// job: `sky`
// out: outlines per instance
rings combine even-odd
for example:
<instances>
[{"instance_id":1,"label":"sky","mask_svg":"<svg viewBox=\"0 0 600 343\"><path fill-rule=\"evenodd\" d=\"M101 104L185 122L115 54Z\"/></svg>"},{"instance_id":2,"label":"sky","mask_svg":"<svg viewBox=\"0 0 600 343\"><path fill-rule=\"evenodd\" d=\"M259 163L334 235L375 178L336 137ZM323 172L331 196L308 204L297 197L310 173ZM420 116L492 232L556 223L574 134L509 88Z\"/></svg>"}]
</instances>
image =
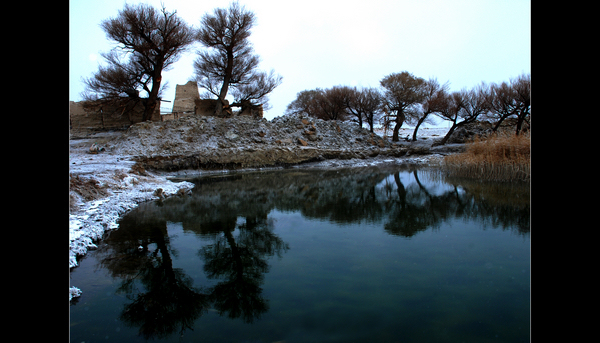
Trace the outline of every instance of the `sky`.
<instances>
[{"instance_id":1,"label":"sky","mask_svg":"<svg viewBox=\"0 0 600 343\"><path fill-rule=\"evenodd\" d=\"M499 83L531 72L531 0L296 0L292 1L272 0L239 0L239 3L255 13L256 21L250 37L255 52L262 59L258 69L268 71L272 69L284 78L282 84L271 93L269 102L272 108L263 114L268 120L284 114L286 108L300 91L339 85L366 87L379 87L379 81L389 74L407 71L416 76L427 79L434 77L441 83L449 82L451 91L471 88L482 82ZM116 17L125 4L147 3L160 9L162 1L168 11L176 10L178 15L192 27L199 27L201 17L217 8L228 8L231 0L145 0L70 0L69 13L69 101L80 101L84 86L82 78L91 77L103 60L100 54L111 50L117 45L108 39L99 24L104 20ZM198 50L204 48L196 42L162 77L169 83L163 97L162 111L171 112L176 84L184 84L193 78L193 64Z\"/></svg>"}]
</instances>

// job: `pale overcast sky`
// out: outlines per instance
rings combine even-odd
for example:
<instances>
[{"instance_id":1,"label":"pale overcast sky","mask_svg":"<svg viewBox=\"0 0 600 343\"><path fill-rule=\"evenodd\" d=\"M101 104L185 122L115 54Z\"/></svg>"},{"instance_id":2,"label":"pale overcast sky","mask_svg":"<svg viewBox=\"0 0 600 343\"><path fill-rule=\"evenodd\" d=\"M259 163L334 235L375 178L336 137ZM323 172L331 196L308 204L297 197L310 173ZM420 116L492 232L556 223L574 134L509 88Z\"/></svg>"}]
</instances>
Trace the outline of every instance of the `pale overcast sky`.
<instances>
[{"instance_id":1,"label":"pale overcast sky","mask_svg":"<svg viewBox=\"0 0 600 343\"><path fill-rule=\"evenodd\" d=\"M238 2L255 13L257 20L250 39L253 43L255 52L261 57L260 70L273 70L283 77L283 82L270 96L271 109L263 115L268 119L281 115L299 91L341 85L378 87L380 79L392 73L406 71L423 78L436 77L442 83L449 81L452 91L472 87L481 82L501 82L531 71L531 4L529 0L314 0L242 0ZM69 100L81 101L80 93L85 89L81 77L91 77L102 61L100 53L108 51L114 46L99 26L102 20L116 16L125 4L125 0L70 0ZM169 11L175 10L190 25L198 28L201 16L217 7L228 7L231 0L158 0L136 1L129 0L128 3L144 2L160 8L161 1ZM173 101L176 84L185 84L193 75L193 64L199 44L195 44L189 53L183 55L163 77L170 84L162 99ZM163 110L170 111L173 102L161 104Z\"/></svg>"}]
</instances>

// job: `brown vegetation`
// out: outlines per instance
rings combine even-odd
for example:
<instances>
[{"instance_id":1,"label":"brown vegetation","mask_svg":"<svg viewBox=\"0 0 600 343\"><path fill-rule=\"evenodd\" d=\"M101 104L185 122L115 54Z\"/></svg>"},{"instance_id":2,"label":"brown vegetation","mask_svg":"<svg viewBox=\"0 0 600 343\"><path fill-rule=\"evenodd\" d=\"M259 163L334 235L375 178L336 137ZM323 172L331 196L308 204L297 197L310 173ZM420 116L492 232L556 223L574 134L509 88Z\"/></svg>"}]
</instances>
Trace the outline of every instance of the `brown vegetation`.
<instances>
[{"instance_id":1,"label":"brown vegetation","mask_svg":"<svg viewBox=\"0 0 600 343\"><path fill-rule=\"evenodd\" d=\"M531 142L529 133L518 135L512 134L512 135L496 133L491 135L484 139L476 138L473 142L468 144L464 153L451 155L444 157L444 164L449 176L475 178L502 181L530 181L531 166L530 155L530 148Z\"/></svg>"},{"instance_id":2,"label":"brown vegetation","mask_svg":"<svg viewBox=\"0 0 600 343\"><path fill-rule=\"evenodd\" d=\"M82 178L78 175L70 174L69 179L69 188L70 192L69 197L69 205L70 211L74 210L77 202L77 195L83 198L84 201L90 201L105 197L109 194L105 188L97 180L93 179L86 179Z\"/></svg>"}]
</instances>

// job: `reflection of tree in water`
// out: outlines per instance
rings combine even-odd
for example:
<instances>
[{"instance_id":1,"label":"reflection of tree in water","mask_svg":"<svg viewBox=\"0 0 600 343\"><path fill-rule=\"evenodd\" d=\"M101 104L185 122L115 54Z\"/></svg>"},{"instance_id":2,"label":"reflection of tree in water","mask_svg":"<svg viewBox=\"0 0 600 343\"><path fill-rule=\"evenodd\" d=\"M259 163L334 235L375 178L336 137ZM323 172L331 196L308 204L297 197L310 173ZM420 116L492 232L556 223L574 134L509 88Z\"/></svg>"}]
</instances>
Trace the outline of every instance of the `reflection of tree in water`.
<instances>
[{"instance_id":1,"label":"reflection of tree in water","mask_svg":"<svg viewBox=\"0 0 600 343\"><path fill-rule=\"evenodd\" d=\"M529 232L529 194L527 185L521 185L517 193L521 194L521 201L514 202L516 186L500 185L493 183L483 184L478 181L477 193L471 192L472 184L463 180L444 180L452 186L440 194L433 194L421 180L416 169L411 170L414 182L409 189L402 183L399 172L394 173L394 179L396 187L397 199L387 194L388 209L389 216L383 228L389 233L406 237L413 237L417 232L439 227L440 223L450 218L458 218L469 219L481 222L484 226L490 224L496 227L515 229L517 234L524 234ZM441 178L441 173L429 171L424 174L434 178ZM492 191L497 197L489 196ZM459 184L463 191L459 191ZM499 202L498 198L504 200Z\"/></svg>"},{"instance_id":2,"label":"reflection of tree in water","mask_svg":"<svg viewBox=\"0 0 600 343\"><path fill-rule=\"evenodd\" d=\"M507 229L516 230L516 234L525 234L530 232L530 184L520 182L502 183L459 178L446 180L453 184L460 184L465 191L463 197L468 204L467 209L464 213L463 217L482 222L485 225L490 225Z\"/></svg>"},{"instance_id":3,"label":"reflection of tree in water","mask_svg":"<svg viewBox=\"0 0 600 343\"><path fill-rule=\"evenodd\" d=\"M241 213L251 213L260 209L263 214L275 209L286 211L298 211L305 217L330 221L340 224L378 223L383 221L386 231L391 234L409 237L428 228L435 229L444 221L450 218L466 218L505 229L509 228L519 234L529 233L529 190L527 185L521 185L449 179L435 169L425 169L414 166L393 166L344 170L302 170L271 173L252 173L200 179L196 181L194 196L184 200L173 200L183 202L173 220L183 221L186 228L207 220L196 220L198 215L208 218L222 215L224 208ZM440 186L442 190L432 191Z\"/></svg>"},{"instance_id":4,"label":"reflection of tree in water","mask_svg":"<svg viewBox=\"0 0 600 343\"><path fill-rule=\"evenodd\" d=\"M221 314L233 318L241 317L247 322L251 322L268 310L268 301L261 296L264 274L269 269L267 258L275 254L279 256L289 249L288 245L271 232L273 228L266 216L247 217L245 223L237 225L235 214L227 219L212 223L212 235L216 242L201 249L200 255L205 261L205 271L208 277L223 280L212 287L200 289L193 287L191 278L180 268L173 268L172 256L177 256L177 252L171 248L165 220L155 211L134 211L123 218L120 223L120 229L112 232L105 240L99 251L104 257L100 263L110 271L112 276L124 279L117 292L125 294L130 303L124 306L119 319L131 326L139 326L139 334L145 338L163 338L178 331L181 335L186 329L191 329L194 322L212 306ZM239 233L235 238L236 228Z\"/></svg>"},{"instance_id":5,"label":"reflection of tree in water","mask_svg":"<svg viewBox=\"0 0 600 343\"><path fill-rule=\"evenodd\" d=\"M394 175L394 179L398 196L397 199L392 198L389 209L389 219L384 226L385 231L391 234L407 237L412 237L418 232L439 224L439 218L434 215L433 206L430 204L424 205L411 202L411 198L401 180L398 171Z\"/></svg>"},{"instance_id":6,"label":"reflection of tree in water","mask_svg":"<svg viewBox=\"0 0 600 343\"><path fill-rule=\"evenodd\" d=\"M235 216L229 228L224 228L222 235L215 237L213 243L202 248L198 254L205 260L204 270L209 278L224 280L210 288L211 300L214 304L214 308L222 315L226 315L230 318L242 318L249 323L268 310L268 301L261 296L262 292L261 284L264 278L264 273L268 272L269 268L266 258L275 254L281 257L282 253L289 249L288 245L272 232L273 226L265 217L246 217L245 223L236 226ZM234 238L234 231L237 227L239 234Z\"/></svg>"},{"instance_id":7,"label":"reflection of tree in water","mask_svg":"<svg viewBox=\"0 0 600 343\"><path fill-rule=\"evenodd\" d=\"M183 333L209 307L209 296L200 289L194 288L191 280L182 269L173 267L171 255L177 254L171 249L165 221L161 220L155 221L149 218L139 218L134 215L124 217L121 221L119 230L113 231L100 248L103 255L102 265L110 271L113 277L119 277L123 280L117 292L125 294L130 303L124 307L119 318L126 324L139 327L139 332L145 339L166 337L175 332Z\"/></svg>"},{"instance_id":8,"label":"reflection of tree in water","mask_svg":"<svg viewBox=\"0 0 600 343\"><path fill-rule=\"evenodd\" d=\"M339 224L368 222L382 223L385 231L393 235L411 237L429 228L434 229L449 218L468 218L498 227L516 229L518 234L529 233L529 214L528 187L516 189L502 185L446 180L439 174L410 168L402 169L396 166L392 171L375 168L355 169L349 171L299 171L272 173L253 173L198 180L192 196L168 199L160 203L143 204L120 220L120 229L110 233L99 250L105 256L101 263L115 276L123 279L119 292L124 293L131 302L125 306L120 318L127 323L140 328L140 334L146 338L160 338L192 327L193 322L212 306L220 315L252 322L268 310L268 300L263 298L261 286L269 269L268 259L275 255L282 256L290 247L273 232L273 225L267 215L271 210L298 211L305 217L331 221ZM204 262L204 271L207 277L219 281L211 287L196 288L183 270L173 267L172 258L178 253L171 247L166 221L182 223L183 229L211 241L199 250L198 255ZM433 190L441 184L441 190Z\"/></svg>"}]
</instances>

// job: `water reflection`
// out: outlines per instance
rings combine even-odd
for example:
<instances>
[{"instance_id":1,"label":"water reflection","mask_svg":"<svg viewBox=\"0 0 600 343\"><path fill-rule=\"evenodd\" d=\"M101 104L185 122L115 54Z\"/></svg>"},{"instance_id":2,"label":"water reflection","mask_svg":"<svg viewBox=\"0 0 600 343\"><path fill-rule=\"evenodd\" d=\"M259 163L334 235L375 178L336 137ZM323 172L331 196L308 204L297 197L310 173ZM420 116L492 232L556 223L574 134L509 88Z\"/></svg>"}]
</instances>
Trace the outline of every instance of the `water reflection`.
<instances>
[{"instance_id":1,"label":"water reflection","mask_svg":"<svg viewBox=\"0 0 600 343\"><path fill-rule=\"evenodd\" d=\"M264 275L269 271L269 259L275 255L282 259L291 246L274 233L274 223L269 214L272 210L300 212L304 217L328 221L340 225L362 223L381 223L384 230L391 235L410 238L427 229L434 230L448 218L467 218L479 220L483 224L512 230L519 235L529 235L529 189L527 185L496 185L460 180L447 180L436 170L399 169L368 168L345 171L306 171L298 170L264 173L245 173L196 179L192 195L144 204L121 219L119 230L109 232L97 253L101 258L101 265L109 271L111 276L121 280L117 293L125 295L127 301L119 315L120 320L137 329L144 339L162 338L191 329L194 322L210 309L221 315L251 323L269 310L269 300L263 296ZM197 248L196 256L205 276L213 282L201 287L195 286L192 278L182 269L174 267L173 260L179 253L171 244L172 235L168 229L168 222L181 224L184 232L196 235L205 243Z\"/></svg>"},{"instance_id":2,"label":"water reflection","mask_svg":"<svg viewBox=\"0 0 600 343\"><path fill-rule=\"evenodd\" d=\"M213 286L201 288L193 287L192 280L182 269L173 267L173 257L178 257L178 251L172 248L167 230L167 222L161 214L168 206L157 203L143 205L144 209L133 211L121 220L119 230L110 232L97 252L101 257L101 265L109 271L111 276L122 280L117 292L125 295L130 302L121 311L119 319L130 326L139 327L139 334L146 339L163 338L173 333L181 334L187 329L204 313L211 308L230 318L241 318L249 324L269 309L268 301L261 296L264 275L269 269L267 258L274 255L281 256L290 247L273 233L273 223L268 221L266 214L246 217L241 223L233 212L226 211L215 220L202 223L193 227L203 237L212 239L211 243L199 249L197 255L204 263L204 272L208 278L220 281Z\"/></svg>"},{"instance_id":3,"label":"water reflection","mask_svg":"<svg viewBox=\"0 0 600 343\"><path fill-rule=\"evenodd\" d=\"M185 228L213 218L218 218L228 211L246 214L259 213L266 216L272 209L287 211L299 211L304 217L329 221L340 224L371 222L385 222L391 234L409 237L422 230L435 227L449 217L466 217L505 228L518 227L517 233L529 233L529 184L503 184L455 179L447 179L437 170L418 169L411 165L403 169L371 168L331 171L295 171L263 173L248 173L213 177L193 180L196 184L192 197L171 200L180 208L177 212L171 212L170 220L183 221ZM204 217L198 222L198 215Z\"/></svg>"},{"instance_id":4,"label":"water reflection","mask_svg":"<svg viewBox=\"0 0 600 343\"><path fill-rule=\"evenodd\" d=\"M210 294L204 290L193 287L191 278L180 268L174 268L172 256L177 256L177 251L171 248L167 228L166 221L135 211L121 220L120 229L111 232L100 247L98 253L102 255L101 264L113 277L122 279L117 292L125 295L130 302L122 309L118 319L131 326L139 327L139 334L145 338L164 338L175 332L183 333L201 314L207 310L210 303Z\"/></svg>"},{"instance_id":5,"label":"water reflection","mask_svg":"<svg viewBox=\"0 0 600 343\"><path fill-rule=\"evenodd\" d=\"M230 318L241 318L248 323L252 322L268 309L268 301L261 296L262 290L261 286L265 274L270 270L266 258L276 254L280 257L290 247L272 232L273 224L268 222L266 214L265 216L246 217L244 223L236 226L236 218L232 216L225 227L218 226L224 235L216 235L213 242L200 250L199 255L205 261L204 270L208 278L223 280L216 285L209 289L210 299L213 303L214 308L222 315L226 315ZM233 234L235 229L240 230L236 238Z\"/></svg>"}]
</instances>

